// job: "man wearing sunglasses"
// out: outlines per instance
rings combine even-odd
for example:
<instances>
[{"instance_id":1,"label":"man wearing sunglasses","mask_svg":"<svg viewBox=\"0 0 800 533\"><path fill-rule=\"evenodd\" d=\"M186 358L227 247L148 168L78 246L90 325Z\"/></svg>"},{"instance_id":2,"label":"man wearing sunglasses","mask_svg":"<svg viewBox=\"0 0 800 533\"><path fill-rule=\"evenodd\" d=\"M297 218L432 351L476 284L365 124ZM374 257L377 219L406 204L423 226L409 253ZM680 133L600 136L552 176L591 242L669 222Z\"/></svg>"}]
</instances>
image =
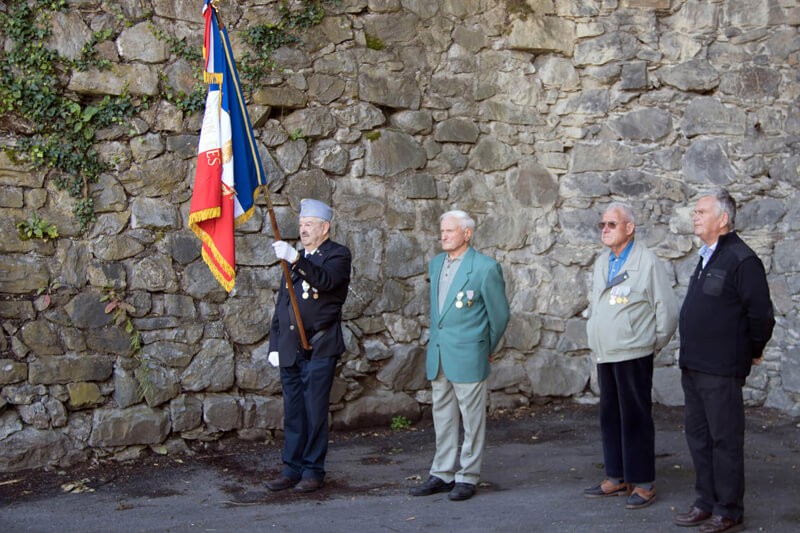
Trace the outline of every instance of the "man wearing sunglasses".
<instances>
[{"instance_id":1,"label":"man wearing sunglasses","mask_svg":"<svg viewBox=\"0 0 800 533\"><path fill-rule=\"evenodd\" d=\"M606 247L595 262L592 281L591 312L587 325L588 341L596 360L600 393L599 412L606 479L584 491L585 497L627 496L626 509L638 509L649 506L655 499L655 430L652 415L651 391L655 353L667 344L677 327L678 311L677 300L662 262L635 237L635 224L633 210L628 204L613 202L606 208L599 226L602 242Z\"/></svg>"}]
</instances>

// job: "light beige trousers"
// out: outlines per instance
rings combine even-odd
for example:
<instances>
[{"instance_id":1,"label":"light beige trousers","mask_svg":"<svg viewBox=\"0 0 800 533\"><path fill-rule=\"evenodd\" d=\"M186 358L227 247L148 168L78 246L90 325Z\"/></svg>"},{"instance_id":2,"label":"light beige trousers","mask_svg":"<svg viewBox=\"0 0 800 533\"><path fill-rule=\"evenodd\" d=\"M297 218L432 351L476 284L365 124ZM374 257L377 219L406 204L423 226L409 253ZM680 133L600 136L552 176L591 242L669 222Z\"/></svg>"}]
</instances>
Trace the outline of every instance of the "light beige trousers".
<instances>
[{"instance_id":1,"label":"light beige trousers","mask_svg":"<svg viewBox=\"0 0 800 533\"><path fill-rule=\"evenodd\" d=\"M436 438L436 450L430 473L448 483L452 481L477 484L479 480L483 453L485 446L487 390L486 380L473 383L455 383L448 381L440 368L437 378L432 381L433 419ZM464 429L464 439L461 447L460 460L460 469L457 469L459 431L462 420Z\"/></svg>"}]
</instances>

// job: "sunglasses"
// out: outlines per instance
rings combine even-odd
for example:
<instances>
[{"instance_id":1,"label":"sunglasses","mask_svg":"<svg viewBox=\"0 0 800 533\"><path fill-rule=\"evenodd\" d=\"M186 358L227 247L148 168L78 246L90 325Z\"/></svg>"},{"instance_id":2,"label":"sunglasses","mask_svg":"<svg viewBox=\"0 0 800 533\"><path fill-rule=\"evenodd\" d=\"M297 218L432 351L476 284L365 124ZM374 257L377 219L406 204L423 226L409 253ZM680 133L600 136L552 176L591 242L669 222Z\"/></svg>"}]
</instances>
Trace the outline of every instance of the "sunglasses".
<instances>
[{"instance_id":1,"label":"sunglasses","mask_svg":"<svg viewBox=\"0 0 800 533\"><path fill-rule=\"evenodd\" d=\"M604 221L598 223L598 228L603 231L604 227L608 226L609 229L614 230L621 223L619 223L615 221L610 221L606 222Z\"/></svg>"}]
</instances>

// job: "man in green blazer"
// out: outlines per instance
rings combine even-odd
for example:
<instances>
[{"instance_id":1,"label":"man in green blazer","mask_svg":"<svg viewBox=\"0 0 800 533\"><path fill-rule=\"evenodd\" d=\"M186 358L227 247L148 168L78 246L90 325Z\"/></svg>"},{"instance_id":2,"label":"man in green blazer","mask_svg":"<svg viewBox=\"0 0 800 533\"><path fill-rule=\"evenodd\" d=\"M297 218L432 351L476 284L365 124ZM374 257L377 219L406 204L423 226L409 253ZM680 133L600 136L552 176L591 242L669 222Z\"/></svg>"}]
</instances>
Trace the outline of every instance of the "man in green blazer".
<instances>
[{"instance_id":1,"label":"man in green blazer","mask_svg":"<svg viewBox=\"0 0 800 533\"><path fill-rule=\"evenodd\" d=\"M456 209L440 216L440 233L443 252L432 259L429 268L431 287L430 335L426 361L427 377L432 381L433 418L436 437L436 451L427 481L409 491L412 496L423 496L447 491L449 499L456 501L472 498L479 479L485 440L487 391L486 380L490 372L489 358L501 339L509 319L509 306L501 267L496 261L476 251L469 243L476 224L467 213ZM460 467L457 471L459 420L463 420L464 434L460 457Z\"/></svg>"}]
</instances>

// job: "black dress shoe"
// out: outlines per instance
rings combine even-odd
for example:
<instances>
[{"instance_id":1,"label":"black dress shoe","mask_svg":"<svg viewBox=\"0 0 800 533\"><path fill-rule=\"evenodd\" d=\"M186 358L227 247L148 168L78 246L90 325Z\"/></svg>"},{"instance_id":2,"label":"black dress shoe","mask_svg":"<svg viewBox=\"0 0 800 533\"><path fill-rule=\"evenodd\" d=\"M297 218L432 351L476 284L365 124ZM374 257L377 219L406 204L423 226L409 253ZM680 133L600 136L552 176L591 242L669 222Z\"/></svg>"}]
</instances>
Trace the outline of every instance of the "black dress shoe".
<instances>
[{"instance_id":1,"label":"black dress shoe","mask_svg":"<svg viewBox=\"0 0 800 533\"><path fill-rule=\"evenodd\" d=\"M424 484L409 489L409 494L413 496L426 496L442 492L448 492L455 487L455 483L453 482L447 483L439 478L431 475Z\"/></svg>"},{"instance_id":2,"label":"black dress shoe","mask_svg":"<svg viewBox=\"0 0 800 533\"><path fill-rule=\"evenodd\" d=\"M475 493L475 485L473 484L461 482L457 482L453 488L448 494L448 498L453 501L461 501L470 499Z\"/></svg>"},{"instance_id":3,"label":"black dress shoe","mask_svg":"<svg viewBox=\"0 0 800 533\"><path fill-rule=\"evenodd\" d=\"M282 491L293 487L299 483L300 479L293 479L286 476L281 476L265 483L266 487L271 491Z\"/></svg>"},{"instance_id":4,"label":"black dress shoe","mask_svg":"<svg viewBox=\"0 0 800 533\"><path fill-rule=\"evenodd\" d=\"M294 492L304 493L308 493L317 491L323 487L323 480L314 478L303 478L294 488Z\"/></svg>"},{"instance_id":5,"label":"black dress shoe","mask_svg":"<svg viewBox=\"0 0 800 533\"><path fill-rule=\"evenodd\" d=\"M676 514L673 520L676 525L684 527L693 527L701 524L710 518L712 514L711 512L703 510L693 505L688 512Z\"/></svg>"},{"instance_id":6,"label":"black dress shoe","mask_svg":"<svg viewBox=\"0 0 800 533\"><path fill-rule=\"evenodd\" d=\"M700 533L718 533L740 531L743 526L743 518L739 518L735 520L730 518L724 517L720 515L713 515L700 529Z\"/></svg>"}]
</instances>

